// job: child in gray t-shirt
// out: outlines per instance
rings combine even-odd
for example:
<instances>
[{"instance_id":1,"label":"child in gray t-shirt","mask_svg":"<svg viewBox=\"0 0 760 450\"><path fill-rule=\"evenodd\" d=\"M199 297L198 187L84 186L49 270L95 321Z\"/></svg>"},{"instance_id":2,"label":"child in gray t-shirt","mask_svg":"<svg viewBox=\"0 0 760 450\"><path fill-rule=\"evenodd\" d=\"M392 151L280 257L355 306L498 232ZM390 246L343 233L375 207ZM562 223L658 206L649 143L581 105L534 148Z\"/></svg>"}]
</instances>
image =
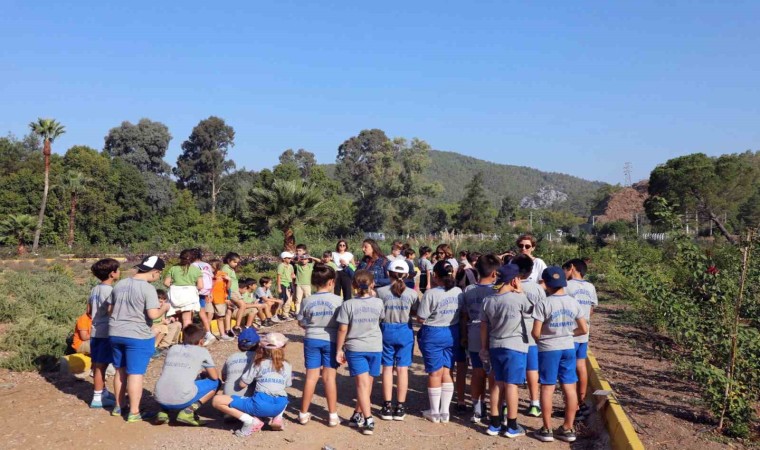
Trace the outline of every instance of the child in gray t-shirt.
<instances>
[{"instance_id":1,"label":"child in gray t-shirt","mask_svg":"<svg viewBox=\"0 0 760 450\"><path fill-rule=\"evenodd\" d=\"M224 382L224 386L223 390L225 395L250 396L253 392L253 385L246 388L240 388L239 382L243 373L251 367L253 361L259 346L260 337L254 328L249 328L242 331L238 338L238 348L240 351L229 356L222 369L222 379Z\"/></svg>"},{"instance_id":2,"label":"child in gray t-shirt","mask_svg":"<svg viewBox=\"0 0 760 450\"><path fill-rule=\"evenodd\" d=\"M172 346L167 352L162 372L156 384L154 396L162 409L155 422L162 424L169 422L169 411L180 410L177 416L177 421L183 423L196 426L201 424L194 414L199 407L213 397L219 386L218 374L213 360L207 349L203 347L205 331L200 325L190 324L183 331L183 345ZM207 378L195 380L200 371L207 373Z\"/></svg>"}]
</instances>

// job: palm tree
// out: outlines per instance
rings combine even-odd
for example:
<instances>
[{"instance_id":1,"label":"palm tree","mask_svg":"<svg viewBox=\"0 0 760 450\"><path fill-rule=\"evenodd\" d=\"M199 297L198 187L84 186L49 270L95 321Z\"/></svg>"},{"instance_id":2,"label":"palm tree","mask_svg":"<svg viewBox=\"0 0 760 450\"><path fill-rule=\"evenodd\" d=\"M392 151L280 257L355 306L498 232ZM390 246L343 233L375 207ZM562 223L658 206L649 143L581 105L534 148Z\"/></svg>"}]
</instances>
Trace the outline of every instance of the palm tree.
<instances>
[{"instance_id":1,"label":"palm tree","mask_svg":"<svg viewBox=\"0 0 760 450\"><path fill-rule=\"evenodd\" d=\"M63 186L70 196L70 207L69 222L67 242L68 247L72 248L74 240L75 224L76 215L79 195L85 190L87 182L91 181L80 172L69 172L63 181Z\"/></svg>"},{"instance_id":2,"label":"palm tree","mask_svg":"<svg viewBox=\"0 0 760 450\"><path fill-rule=\"evenodd\" d=\"M285 180L279 179L274 181L270 188L253 188L250 193L250 205L255 214L266 217L270 227L276 228L282 231L284 236L284 250L294 252L296 243L293 227L311 223L316 219L325 203L322 193L311 184L300 180Z\"/></svg>"},{"instance_id":3,"label":"palm tree","mask_svg":"<svg viewBox=\"0 0 760 450\"><path fill-rule=\"evenodd\" d=\"M29 125L32 133L38 135L43 141L44 145L43 149L44 161L44 188L42 202L34 235L32 252L36 254L39 243L47 200L49 189L49 179L51 151L51 143L59 136L65 132L65 127L53 119L46 119L38 118L38 122L31 122Z\"/></svg>"},{"instance_id":4,"label":"palm tree","mask_svg":"<svg viewBox=\"0 0 760 450\"><path fill-rule=\"evenodd\" d=\"M17 247L17 254L22 255L26 253L26 245L32 235L34 228L34 220L33 216L25 214L19 214L15 215L10 215L0 223L0 240L7 244L14 243Z\"/></svg>"}]
</instances>

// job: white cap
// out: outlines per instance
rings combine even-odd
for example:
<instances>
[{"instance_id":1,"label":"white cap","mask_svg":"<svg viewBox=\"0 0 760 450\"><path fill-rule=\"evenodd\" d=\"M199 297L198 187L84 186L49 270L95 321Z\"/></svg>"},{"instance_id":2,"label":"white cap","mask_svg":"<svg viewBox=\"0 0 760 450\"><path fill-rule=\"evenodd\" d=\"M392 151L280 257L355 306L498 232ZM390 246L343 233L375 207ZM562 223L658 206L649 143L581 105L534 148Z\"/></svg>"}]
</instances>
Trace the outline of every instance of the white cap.
<instances>
[{"instance_id":1,"label":"white cap","mask_svg":"<svg viewBox=\"0 0 760 450\"><path fill-rule=\"evenodd\" d=\"M294 256L294 254L290 252L286 251L285 251L280 254L280 259L291 258L295 257Z\"/></svg>"},{"instance_id":2,"label":"white cap","mask_svg":"<svg viewBox=\"0 0 760 450\"><path fill-rule=\"evenodd\" d=\"M278 349L283 347L290 341L285 335L276 332L272 332L267 334L261 339L261 343L265 348L270 349Z\"/></svg>"},{"instance_id":3,"label":"white cap","mask_svg":"<svg viewBox=\"0 0 760 450\"><path fill-rule=\"evenodd\" d=\"M388 264L387 271L394 272L404 274L409 274L409 266L405 260L398 259L392 261Z\"/></svg>"}]
</instances>

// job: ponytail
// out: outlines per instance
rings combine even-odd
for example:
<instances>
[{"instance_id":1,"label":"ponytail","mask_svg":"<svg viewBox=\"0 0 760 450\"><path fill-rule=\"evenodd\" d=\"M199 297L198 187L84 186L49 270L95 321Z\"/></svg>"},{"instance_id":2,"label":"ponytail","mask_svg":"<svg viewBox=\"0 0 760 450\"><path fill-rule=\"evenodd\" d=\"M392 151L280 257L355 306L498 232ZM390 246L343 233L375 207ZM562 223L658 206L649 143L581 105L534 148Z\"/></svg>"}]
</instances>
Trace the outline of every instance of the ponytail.
<instances>
[{"instance_id":1,"label":"ponytail","mask_svg":"<svg viewBox=\"0 0 760 450\"><path fill-rule=\"evenodd\" d=\"M196 249L185 249L180 252L179 259L179 264L182 268L184 273L187 273L191 264L196 260L195 256L196 256Z\"/></svg>"},{"instance_id":2,"label":"ponytail","mask_svg":"<svg viewBox=\"0 0 760 450\"><path fill-rule=\"evenodd\" d=\"M353 279L353 288L357 291L356 293L357 297L362 297L368 295L374 285L374 276L370 271L362 269L356 271Z\"/></svg>"},{"instance_id":3,"label":"ponytail","mask_svg":"<svg viewBox=\"0 0 760 450\"><path fill-rule=\"evenodd\" d=\"M456 286L456 281L454 277L454 269L452 265L446 260L440 260L435 264L433 268L433 272L440 281L446 291L450 290Z\"/></svg>"},{"instance_id":4,"label":"ponytail","mask_svg":"<svg viewBox=\"0 0 760 450\"><path fill-rule=\"evenodd\" d=\"M403 294L406 289L406 285L404 281L404 274L390 271L389 276L392 281L390 290L395 297L399 297Z\"/></svg>"}]
</instances>

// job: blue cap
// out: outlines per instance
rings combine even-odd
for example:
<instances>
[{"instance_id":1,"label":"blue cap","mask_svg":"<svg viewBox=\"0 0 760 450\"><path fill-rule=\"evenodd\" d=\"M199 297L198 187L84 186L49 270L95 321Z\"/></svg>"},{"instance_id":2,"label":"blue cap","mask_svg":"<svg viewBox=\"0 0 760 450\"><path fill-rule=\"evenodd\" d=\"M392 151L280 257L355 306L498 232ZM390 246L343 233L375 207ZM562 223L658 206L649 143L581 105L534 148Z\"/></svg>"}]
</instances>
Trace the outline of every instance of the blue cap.
<instances>
[{"instance_id":1,"label":"blue cap","mask_svg":"<svg viewBox=\"0 0 760 450\"><path fill-rule=\"evenodd\" d=\"M545 269L542 274L542 279L547 287L552 288L562 288L567 286L567 282L565 273L561 267L555 266L550 266Z\"/></svg>"},{"instance_id":2,"label":"blue cap","mask_svg":"<svg viewBox=\"0 0 760 450\"><path fill-rule=\"evenodd\" d=\"M519 267L515 264L507 264L503 265L498 269L496 283L499 284L506 283L510 283L514 279L519 276Z\"/></svg>"},{"instance_id":3,"label":"blue cap","mask_svg":"<svg viewBox=\"0 0 760 450\"><path fill-rule=\"evenodd\" d=\"M256 330L253 327L244 329L239 335L238 338L238 347L244 349L250 349L260 342L260 338Z\"/></svg>"}]
</instances>

